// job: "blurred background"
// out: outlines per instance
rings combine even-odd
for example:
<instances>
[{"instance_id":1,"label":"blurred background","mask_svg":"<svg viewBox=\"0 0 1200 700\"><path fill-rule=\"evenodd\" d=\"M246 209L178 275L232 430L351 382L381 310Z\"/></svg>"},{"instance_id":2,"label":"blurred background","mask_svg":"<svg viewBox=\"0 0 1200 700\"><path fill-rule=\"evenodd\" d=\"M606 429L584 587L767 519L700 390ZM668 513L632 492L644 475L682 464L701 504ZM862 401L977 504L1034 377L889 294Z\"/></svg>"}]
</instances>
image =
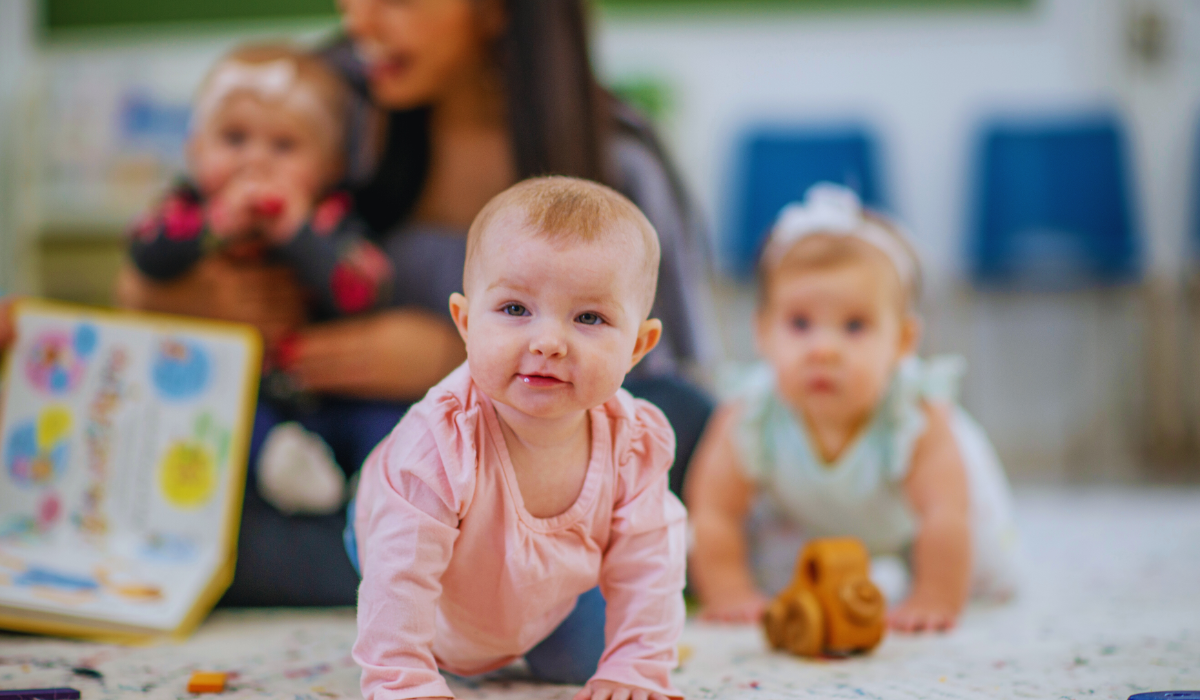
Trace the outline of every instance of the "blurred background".
<instances>
[{"instance_id":1,"label":"blurred background","mask_svg":"<svg viewBox=\"0 0 1200 700\"><path fill-rule=\"evenodd\" d=\"M963 353L971 363L963 401L993 436L1013 480L1028 482L1200 482L1200 82L1200 0L599 0L593 21L595 65L607 84L654 118L711 230L714 362L751 360L752 254L776 211L818 179L841 181L908 224L925 266L925 353ZM315 45L338 31L332 0L0 0L0 290L96 304L112 303L112 279L123 257L123 229L181 169L191 93L213 59L248 38L289 36Z\"/></svg>"}]
</instances>

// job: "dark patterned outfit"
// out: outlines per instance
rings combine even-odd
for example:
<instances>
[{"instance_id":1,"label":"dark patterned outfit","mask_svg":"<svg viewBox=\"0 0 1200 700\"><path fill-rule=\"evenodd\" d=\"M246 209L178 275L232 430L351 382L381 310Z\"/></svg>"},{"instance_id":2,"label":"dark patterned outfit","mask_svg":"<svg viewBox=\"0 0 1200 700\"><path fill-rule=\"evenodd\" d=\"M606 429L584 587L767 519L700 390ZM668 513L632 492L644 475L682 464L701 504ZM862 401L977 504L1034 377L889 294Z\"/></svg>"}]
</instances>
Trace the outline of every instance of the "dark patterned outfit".
<instances>
[{"instance_id":1,"label":"dark patterned outfit","mask_svg":"<svg viewBox=\"0 0 1200 700\"><path fill-rule=\"evenodd\" d=\"M367 227L353 212L350 194L336 190L319 201L310 217L287 243L269 248L260 244L258 253L289 264L310 296L313 319L330 319L359 313L390 304L393 266L381 250L367 238ZM174 279L186 273L204 257L219 250L222 242L209 230L205 200L192 184L183 182L171 190L155 208L136 223L131 232L130 254L138 269L150 278L161 281Z\"/></svg>"}]
</instances>

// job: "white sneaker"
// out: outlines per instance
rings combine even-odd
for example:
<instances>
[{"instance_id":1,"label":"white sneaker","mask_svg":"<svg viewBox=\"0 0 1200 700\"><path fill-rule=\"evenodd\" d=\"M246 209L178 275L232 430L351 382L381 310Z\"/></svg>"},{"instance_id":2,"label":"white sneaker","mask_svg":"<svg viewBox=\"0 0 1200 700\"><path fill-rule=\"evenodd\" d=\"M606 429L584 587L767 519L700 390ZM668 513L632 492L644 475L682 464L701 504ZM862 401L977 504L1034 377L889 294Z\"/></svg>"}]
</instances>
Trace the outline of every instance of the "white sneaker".
<instances>
[{"instance_id":1,"label":"white sneaker","mask_svg":"<svg viewBox=\"0 0 1200 700\"><path fill-rule=\"evenodd\" d=\"M270 431L260 452L257 467L257 482L259 492L266 501L285 514L323 515L335 512L343 505L345 494L345 475L338 466L328 445L318 436L293 421L277 425Z\"/></svg>"}]
</instances>

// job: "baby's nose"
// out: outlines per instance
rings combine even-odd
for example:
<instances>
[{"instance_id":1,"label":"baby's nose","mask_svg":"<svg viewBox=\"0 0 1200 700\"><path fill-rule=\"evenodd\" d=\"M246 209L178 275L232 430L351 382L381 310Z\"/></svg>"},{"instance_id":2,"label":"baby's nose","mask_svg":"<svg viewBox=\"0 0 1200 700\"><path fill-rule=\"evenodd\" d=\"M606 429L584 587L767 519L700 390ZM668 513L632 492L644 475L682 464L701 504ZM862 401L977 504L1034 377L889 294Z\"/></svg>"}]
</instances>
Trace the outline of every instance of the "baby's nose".
<instances>
[{"instance_id":1,"label":"baby's nose","mask_svg":"<svg viewBox=\"0 0 1200 700\"><path fill-rule=\"evenodd\" d=\"M812 335L809 348L810 355L817 359L827 360L836 358L840 352L840 344L835 334L824 330L820 330Z\"/></svg>"},{"instance_id":2,"label":"baby's nose","mask_svg":"<svg viewBox=\"0 0 1200 700\"><path fill-rule=\"evenodd\" d=\"M532 353L550 357L559 357L567 355L567 344L562 333L556 324L546 324L539 328L531 340L530 349Z\"/></svg>"}]
</instances>

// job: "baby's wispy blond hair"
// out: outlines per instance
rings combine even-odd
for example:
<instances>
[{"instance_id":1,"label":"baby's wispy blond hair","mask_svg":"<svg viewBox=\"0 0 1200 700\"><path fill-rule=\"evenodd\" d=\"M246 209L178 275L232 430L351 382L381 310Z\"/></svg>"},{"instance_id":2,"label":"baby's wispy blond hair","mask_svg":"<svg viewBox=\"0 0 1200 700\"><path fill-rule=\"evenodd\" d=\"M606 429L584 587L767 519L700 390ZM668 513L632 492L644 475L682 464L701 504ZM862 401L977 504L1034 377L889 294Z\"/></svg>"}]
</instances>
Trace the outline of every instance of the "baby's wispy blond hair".
<instances>
[{"instance_id":1,"label":"baby's wispy blond hair","mask_svg":"<svg viewBox=\"0 0 1200 700\"><path fill-rule=\"evenodd\" d=\"M564 245L608 243L627 246L632 241L640 240L643 293L645 300L645 314L649 314L656 292L660 255L660 245L655 229L639 208L623 195L607 186L579 178L560 176L548 176L525 180L511 187L490 200L477 215L468 231L464 277L464 291L468 287L474 264L478 263L482 241L494 228L498 220L507 216L519 216L519 225L558 245ZM632 258L629 264L638 264Z\"/></svg>"}]
</instances>

